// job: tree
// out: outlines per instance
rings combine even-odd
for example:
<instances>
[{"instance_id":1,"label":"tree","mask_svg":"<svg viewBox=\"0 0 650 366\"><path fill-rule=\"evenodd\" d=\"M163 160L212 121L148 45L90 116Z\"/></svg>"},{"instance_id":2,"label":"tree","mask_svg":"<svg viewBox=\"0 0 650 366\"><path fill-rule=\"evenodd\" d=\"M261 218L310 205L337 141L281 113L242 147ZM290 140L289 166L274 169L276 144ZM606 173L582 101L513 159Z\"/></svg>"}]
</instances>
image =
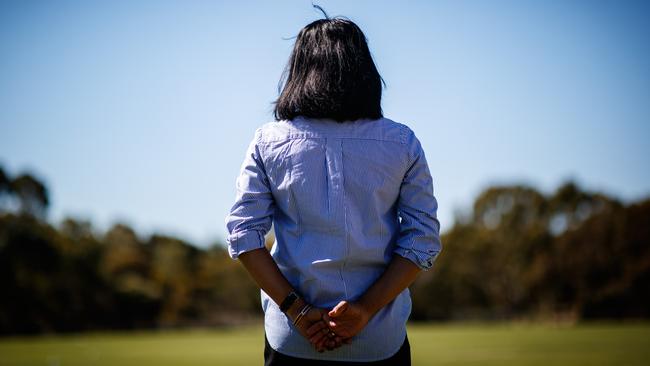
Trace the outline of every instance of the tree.
<instances>
[{"instance_id":1,"label":"tree","mask_svg":"<svg viewBox=\"0 0 650 366\"><path fill-rule=\"evenodd\" d=\"M48 192L44 184L31 175L29 174L22 174L11 181L11 192L19 199L19 209L21 213L30 215L42 220L45 218L46 210L49 203Z\"/></svg>"}]
</instances>

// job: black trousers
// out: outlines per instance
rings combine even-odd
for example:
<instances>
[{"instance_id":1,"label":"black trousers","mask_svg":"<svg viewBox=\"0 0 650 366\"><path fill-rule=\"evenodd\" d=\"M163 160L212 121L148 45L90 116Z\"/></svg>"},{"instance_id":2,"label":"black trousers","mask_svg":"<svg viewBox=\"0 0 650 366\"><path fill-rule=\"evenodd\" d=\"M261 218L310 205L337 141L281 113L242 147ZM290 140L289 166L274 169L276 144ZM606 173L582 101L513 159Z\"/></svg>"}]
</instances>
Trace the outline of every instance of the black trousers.
<instances>
[{"instance_id":1,"label":"black trousers","mask_svg":"<svg viewBox=\"0 0 650 366\"><path fill-rule=\"evenodd\" d=\"M410 366L411 362L410 345L408 340L408 336L406 336L403 344L396 354L386 359L372 362L354 362L332 361L318 360L298 358L286 355L276 351L269 344L265 334L264 363L265 366L336 366L366 366L370 365L375 366Z\"/></svg>"}]
</instances>

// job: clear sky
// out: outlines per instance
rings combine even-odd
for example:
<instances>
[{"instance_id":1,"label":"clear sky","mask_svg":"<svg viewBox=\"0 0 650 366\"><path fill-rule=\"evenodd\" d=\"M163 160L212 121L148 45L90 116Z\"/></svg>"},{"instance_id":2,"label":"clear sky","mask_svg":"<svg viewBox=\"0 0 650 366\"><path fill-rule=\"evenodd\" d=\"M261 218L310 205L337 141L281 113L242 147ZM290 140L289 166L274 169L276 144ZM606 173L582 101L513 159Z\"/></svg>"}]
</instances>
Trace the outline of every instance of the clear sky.
<instances>
[{"instance_id":1,"label":"clear sky","mask_svg":"<svg viewBox=\"0 0 650 366\"><path fill-rule=\"evenodd\" d=\"M246 148L258 126L272 120L272 103L277 96L277 84L299 29L322 16L306 1L15 1L0 1L0 163L11 175L28 170L46 182L51 194L50 220L57 224L65 215L91 220L101 231L117 221L129 223L145 236L154 231L177 235L202 247L225 237L224 219L234 199L235 181ZM587 189L604 191L628 202L650 196L650 2L638 1L323 1L318 2L332 15L344 15L357 23L365 33L379 70L387 84L383 100L384 116L411 126L422 141L434 180L443 232L453 224L454 211L467 209L481 190L493 183L528 183L547 193L571 177Z\"/></svg>"}]
</instances>

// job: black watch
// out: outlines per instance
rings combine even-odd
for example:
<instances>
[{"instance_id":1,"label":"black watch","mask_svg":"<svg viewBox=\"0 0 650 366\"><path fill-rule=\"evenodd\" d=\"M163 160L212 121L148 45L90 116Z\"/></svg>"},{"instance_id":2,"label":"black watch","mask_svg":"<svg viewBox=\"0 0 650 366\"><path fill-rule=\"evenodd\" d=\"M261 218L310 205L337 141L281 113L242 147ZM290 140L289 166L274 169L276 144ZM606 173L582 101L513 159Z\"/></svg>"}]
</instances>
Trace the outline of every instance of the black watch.
<instances>
[{"instance_id":1,"label":"black watch","mask_svg":"<svg viewBox=\"0 0 650 366\"><path fill-rule=\"evenodd\" d=\"M291 291L282 302L280 305L280 309L284 314L291 306L299 297L294 291Z\"/></svg>"}]
</instances>

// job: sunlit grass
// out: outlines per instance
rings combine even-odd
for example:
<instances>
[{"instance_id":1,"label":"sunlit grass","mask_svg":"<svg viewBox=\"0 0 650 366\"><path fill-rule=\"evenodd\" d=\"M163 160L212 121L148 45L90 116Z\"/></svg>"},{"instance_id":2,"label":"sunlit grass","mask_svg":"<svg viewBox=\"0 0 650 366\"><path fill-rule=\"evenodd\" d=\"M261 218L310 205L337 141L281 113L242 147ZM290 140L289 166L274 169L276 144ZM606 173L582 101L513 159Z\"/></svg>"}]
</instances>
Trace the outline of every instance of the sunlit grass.
<instances>
[{"instance_id":1,"label":"sunlit grass","mask_svg":"<svg viewBox=\"0 0 650 366\"><path fill-rule=\"evenodd\" d=\"M650 324L629 324L625 325L603 324L593 324L574 326L532 325L502 324L504 325L488 325L410 326L409 336L411 340L414 365L552 365L556 366L565 365L650 365Z\"/></svg>"},{"instance_id":2,"label":"sunlit grass","mask_svg":"<svg viewBox=\"0 0 650 366\"><path fill-rule=\"evenodd\" d=\"M504 324L500 325L455 324L449 325L409 325L409 334L414 365L618 365L650 365L650 323L636 324L591 324L575 326L531 325ZM159 332L140 331L136 332L87 333L74 335L0 338L0 365L106 365L133 366L156 365L262 365L263 334L260 326L233 329L169 331Z\"/></svg>"}]
</instances>

